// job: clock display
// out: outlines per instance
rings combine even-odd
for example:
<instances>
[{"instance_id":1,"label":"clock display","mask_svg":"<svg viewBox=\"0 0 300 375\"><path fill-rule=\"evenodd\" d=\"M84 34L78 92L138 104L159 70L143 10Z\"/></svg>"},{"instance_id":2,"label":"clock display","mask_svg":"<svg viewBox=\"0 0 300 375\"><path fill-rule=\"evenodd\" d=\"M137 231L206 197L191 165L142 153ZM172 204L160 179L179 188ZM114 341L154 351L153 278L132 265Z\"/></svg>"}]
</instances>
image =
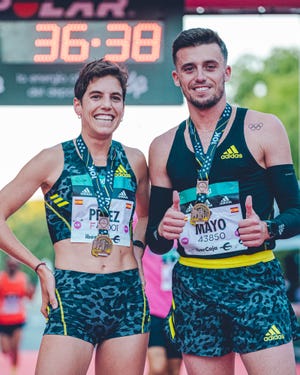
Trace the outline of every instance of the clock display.
<instances>
[{"instance_id":1,"label":"clock display","mask_svg":"<svg viewBox=\"0 0 300 375\"><path fill-rule=\"evenodd\" d=\"M162 61L164 27L162 22L148 20L126 22L122 21L99 21L81 22L77 21L61 22L50 21L46 22L27 21L19 22L0 22L0 32L2 44L2 63L42 64L47 63L83 63L89 60L96 59L101 57L118 62L131 63L153 63Z\"/></svg>"},{"instance_id":2,"label":"clock display","mask_svg":"<svg viewBox=\"0 0 300 375\"><path fill-rule=\"evenodd\" d=\"M75 82L81 68L85 63L101 58L114 61L127 66L129 74L126 102L127 105L174 105L183 103L182 93L175 86L172 79L173 64L172 59L172 43L177 34L182 30L183 0L43 0L39 1L15 0L5 0L0 6L0 105L70 105L73 101Z\"/></svg>"}]
</instances>

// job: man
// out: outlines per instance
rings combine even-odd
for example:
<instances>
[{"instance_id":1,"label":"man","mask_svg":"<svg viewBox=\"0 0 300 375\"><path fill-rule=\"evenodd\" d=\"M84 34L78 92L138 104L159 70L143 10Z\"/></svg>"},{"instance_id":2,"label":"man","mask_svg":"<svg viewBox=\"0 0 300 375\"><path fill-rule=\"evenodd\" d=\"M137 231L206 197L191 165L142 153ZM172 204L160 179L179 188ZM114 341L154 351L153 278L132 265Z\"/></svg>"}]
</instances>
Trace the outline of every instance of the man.
<instances>
[{"instance_id":1,"label":"man","mask_svg":"<svg viewBox=\"0 0 300 375\"><path fill-rule=\"evenodd\" d=\"M231 67L227 65L227 48L221 38L213 30L197 28L184 31L178 35L173 44L173 60L176 68L172 73L175 85L181 88L187 102L189 116L187 120L153 140L149 152L149 164L152 187L151 192L149 221L147 231L147 243L153 252L166 253L177 239L180 258L173 271L173 312L169 319L171 335L179 345L188 374L225 375L234 374L234 355L239 352L249 374L295 374L295 364L292 340L300 337L300 329L287 297L279 263L272 252L276 239L294 236L300 231L300 198L287 135L283 125L276 116L233 106L226 102L225 84L231 77ZM275 197L281 213L273 219L273 207Z\"/></svg>"},{"instance_id":2,"label":"man","mask_svg":"<svg viewBox=\"0 0 300 375\"><path fill-rule=\"evenodd\" d=\"M22 335L23 326L25 325L27 316L26 318L25 298L32 298L35 288L32 283L30 283L26 274L19 269L19 262L15 259L7 256L5 270L0 272L0 340L2 352L10 357L12 373L16 372L19 362L19 351Z\"/></svg>"}]
</instances>

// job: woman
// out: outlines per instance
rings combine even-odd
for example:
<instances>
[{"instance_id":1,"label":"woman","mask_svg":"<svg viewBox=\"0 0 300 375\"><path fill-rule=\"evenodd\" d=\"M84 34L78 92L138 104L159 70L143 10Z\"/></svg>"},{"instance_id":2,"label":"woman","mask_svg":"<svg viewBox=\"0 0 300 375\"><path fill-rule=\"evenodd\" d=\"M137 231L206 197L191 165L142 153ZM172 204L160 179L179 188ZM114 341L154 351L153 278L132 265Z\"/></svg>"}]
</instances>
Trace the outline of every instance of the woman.
<instances>
[{"instance_id":1,"label":"woman","mask_svg":"<svg viewBox=\"0 0 300 375\"><path fill-rule=\"evenodd\" d=\"M139 150L127 147L111 139L123 118L128 73L117 64L101 59L85 65L81 71L75 85L74 109L81 122L81 133L75 140L71 140L42 151L32 159L0 193L0 247L5 251L37 272L41 282L42 298L41 310L47 321L37 361L36 375L60 374L79 375L86 374L95 348L95 360L96 374L143 374L148 341L149 321L149 310L144 292L141 260L144 248L144 238L148 212L149 182L145 157ZM16 239L6 223L7 218L24 204L38 188L42 189L45 198L46 218L55 253L55 275L22 244ZM139 220L132 234L132 221L134 210Z\"/></svg>"}]
</instances>

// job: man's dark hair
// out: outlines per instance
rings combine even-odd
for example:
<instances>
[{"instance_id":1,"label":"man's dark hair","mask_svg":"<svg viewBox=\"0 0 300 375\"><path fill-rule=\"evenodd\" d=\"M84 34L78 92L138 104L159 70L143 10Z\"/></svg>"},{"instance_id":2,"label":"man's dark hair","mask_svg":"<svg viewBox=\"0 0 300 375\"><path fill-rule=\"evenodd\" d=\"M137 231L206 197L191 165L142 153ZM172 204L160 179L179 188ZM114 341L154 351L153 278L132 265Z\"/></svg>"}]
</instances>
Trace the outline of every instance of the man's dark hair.
<instances>
[{"instance_id":1,"label":"man's dark hair","mask_svg":"<svg viewBox=\"0 0 300 375\"><path fill-rule=\"evenodd\" d=\"M187 47L195 47L204 44L209 44L216 43L220 48L222 54L224 58L225 63L227 63L228 53L227 48L223 40L219 37L218 33L210 29L204 28L192 28L187 30L183 30L176 38L173 43L172 50L172 54L174 65L176 65L177 53L180 49Z\"/></svg>"},{"instance_id":2,"label":"man's dark hair","mask_svg":"<svg viewBox=\"0 0 300 375\"><path fill-rule=\"evenodd\" d=\"M86 64L81 70L75 84L74 90L74 94L77 99L81 101L83 96L86 91L89 84L94 78L99 78L104 77L108 75L114 76L120 83L122 89L123 95L123 100L125 101L126 92L127 88L128 72L125 67L113 62L104 59L100 59Z\"/></svg>"}]
</instances>

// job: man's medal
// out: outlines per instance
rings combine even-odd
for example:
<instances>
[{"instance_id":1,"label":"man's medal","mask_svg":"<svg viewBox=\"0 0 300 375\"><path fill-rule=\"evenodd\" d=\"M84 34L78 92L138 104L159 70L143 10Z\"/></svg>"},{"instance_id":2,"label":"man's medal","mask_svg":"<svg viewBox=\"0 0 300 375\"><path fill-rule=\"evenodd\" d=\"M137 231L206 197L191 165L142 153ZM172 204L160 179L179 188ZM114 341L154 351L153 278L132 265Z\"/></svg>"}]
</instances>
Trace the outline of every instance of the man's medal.
<instances>
[{"instance_id":1,"label":"man's medal","mask_svg":"<svg viewBox=\"0 0 300 375\"><path fill-rule=\"evenodd\" d=\"M198 176L196 186L196 201L191 211L190 218L190 223L195 226L200 223L209 221L211 215L211 211L206 203L209 192L209 182L208 178L216 149L220 139L231 116L232 108L227 102L225 108L217 124L209 146L206 154L204 153L200 138L196 129L190 117L188 125L190 137L194 149L196 161L199 165L199 169L197 170Z\"/></svg>"},{"instance_id":2,"label":"man's medal","mask_svg":"<svg viewBox=\"0 0 300 375\"><path fill-rule=\"evenodd\" d=\"M206 204L198 202L193 207L191 212L190 223L193 225L195 225L201 222L207 222L209 219L211 215L211 212L209 208Z\"/></svg>"}]
</instances>

